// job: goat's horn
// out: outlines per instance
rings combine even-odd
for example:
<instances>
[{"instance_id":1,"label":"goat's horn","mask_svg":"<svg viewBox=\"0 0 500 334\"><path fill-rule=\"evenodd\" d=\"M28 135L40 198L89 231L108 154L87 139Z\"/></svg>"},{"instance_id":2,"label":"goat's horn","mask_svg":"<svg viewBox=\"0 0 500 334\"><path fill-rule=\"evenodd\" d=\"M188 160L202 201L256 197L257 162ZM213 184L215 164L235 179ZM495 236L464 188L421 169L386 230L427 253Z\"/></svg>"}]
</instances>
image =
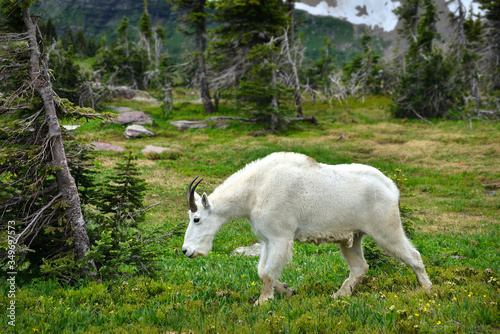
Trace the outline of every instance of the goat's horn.
<instances>
[{"instance_id":1,"label":"goat's horn","mask_svg":"<svg viewBox=\"0 0 500 334\"><path fill-rule=\"evenodd\" d=\"M195 202L194 195L195 190L198 185L203 179L201 179L195 184L193 188L192 187L193 183L198 179L198 175L189 185L187 191L187 201L188 207L193 213L197 211L197 207Z\"/></svg>"}]
</instances>

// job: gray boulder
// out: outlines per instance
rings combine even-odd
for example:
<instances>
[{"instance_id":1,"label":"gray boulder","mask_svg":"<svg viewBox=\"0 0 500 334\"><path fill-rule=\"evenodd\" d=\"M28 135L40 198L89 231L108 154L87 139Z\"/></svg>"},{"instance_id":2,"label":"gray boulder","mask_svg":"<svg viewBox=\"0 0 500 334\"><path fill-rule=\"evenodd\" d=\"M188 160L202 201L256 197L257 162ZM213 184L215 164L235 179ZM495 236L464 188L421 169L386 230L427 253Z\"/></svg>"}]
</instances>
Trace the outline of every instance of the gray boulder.
<instances>
[{"instance_id":1,"label":"gray boulder","mask_svg":"<svg viewBox=\"0 0 500 334\"><path fill-rule=\"evenodd\" d=\"M120 107L109 105L111 106L106 106L106 108L110 109L119 113L129 112L134 111L132 108L128 107Z\"/></svg>"},{"instance_id":2,"label":"gray boulder","mask_svg":"<svg viewBox=\"0 0 500 334\"><path fill-rule=\"evenodd\" d=\"M246 247L239 247L234 250L231 255L232 256L237 256L235 255L251 257L256 257L260 256L262 247L259 243L255 243L254 245Z\"/></svg>"},{"instance_id":3,"label":"gray boulder","mask_svg":"<svg viewBox=\"0 0 500 334\"><path fill-rule=\"evenodd\" d=\"M113 120L113 123L125 125L130 124L139 124L143 125L146 124L151 125L153 124L153 120L151 117L140 111L132 111L128 112L123 112L118 115L117 119Z\"/></svg>"},{"instance_id":4,"label":"gray boulder","mask_svg":"<svg viewBox=\"0 0 500 334\"><path fill-rule=\"evenodd\" d=\"M125 150L124 148L119 146L106 143L98 142L91 142L92 146L97 150L111 151L124 152Z\"/></svg>"},{"instance_id":5,"label":"gray boulder","mask_svg":"<svg viewBox=\"0 0 500 334\"><path fill-rule=\"evenodd\" d=\"M145 148L141 150L141 152L146 153L156 153L161 154L161 153L177 151L177 150L171 148L154 146L152 145L146 145Z\"/></svg>"},{"instance_id":6,"label":"gray boulder","mask_svg":"<svg viewBox=\"0 0 500 334\"><path fill-rule=\"evenodd\" d=\"M204 121L193 121L182 120L178 121L172 121L169 123L178 129L178 130L183 131L189 129L196 129L207 128L208 124Z\"/></svg>"},{"instance_id":7,"label":"gray boulder","mask_svg":"<svg viewBox=\"0 0 500 334\"><path fill-rule=\"evenodd\" d=\"M189 129L200 129L210 127L223 128L227 128L226 120L236 119L240 119L242 118L237 118L218 116L220 117L212 117L207 119L203 121L189 121L187 120L171 121L170 124L176 127L178 130L183 131Z\"/></svg>"},{"instance_id":8,"label":"gray boulder","mask_svg":"<svg viewBox=\"0 0 500 334\"><path fill-rule=\"evenodd\" d=\"M133 124L135 125L132 125L128 126L124 133L124 136L128 139L135 139L141 137L152 137L156 135L152 132L148 130L141 125Z\"/></svg>"},{"instance_id":9,"label":"gray boulder","mask_svg":"<svg viewBox=\"0 0 500 334\"><path fill-rule=\"evenodd\" d=\"M165 147L160 147L151 145L147 145L141 152L145 155L144 156L150 159L176 159L181 155L181 151L177 149Z\"/></svg>"}]
</instances>

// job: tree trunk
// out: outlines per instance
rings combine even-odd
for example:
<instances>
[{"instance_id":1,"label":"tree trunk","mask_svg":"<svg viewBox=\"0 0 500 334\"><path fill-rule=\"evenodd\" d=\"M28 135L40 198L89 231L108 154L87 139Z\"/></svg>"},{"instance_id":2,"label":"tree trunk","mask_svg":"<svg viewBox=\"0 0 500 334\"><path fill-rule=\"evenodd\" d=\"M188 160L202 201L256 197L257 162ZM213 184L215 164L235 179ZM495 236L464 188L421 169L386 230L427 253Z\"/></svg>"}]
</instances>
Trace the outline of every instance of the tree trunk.
<instances>
[{"instance_id":1,"label":"tree trunk","mask_svg":"<svg viewBox=\"0 0 500 334\"><path fill-rule=\"evenodd\" d=\"M274 91L271 102L271 107L276 111L274 112L279 112L279 108L277 96L277 80L276 71L275 69L271 69L272 78L271 81L271 85ZM275 56L273 53L272 58L272 62L273 68L276 61Z\"/></svg>"},{"instance_id":2,"label":"tree trunk","mask_svg":"<svg viewBox=\"0 0 500 334\"><path fill-rule=\"evenodd\" d=\"M124 35L124 43L126 55L127 60L128 59L130 55L129 54L129 47L128 34L125 28Z\"/></svg>"},{"instance_id":3,"label":"tree trunk","mask_svg":"<svg viewBox=\"0 0 500 334\"><path fill-rule=\"evenodd\" d=\"M65 152L61 130L58 122L54 100L52 87L48 73L48 64L46 55L41 53L37 44L37 32L38 28L32 20L29 12L29 8L23 8L23 18L28 34L28 41L30 52L30 64L29 75L34 88L42 98L44 106L46 120L49 128L50 146L50 152L52 156L52 164L58 168L56 174L57 186L67 207L65 214L68 223L71 224L73 231L73 239L76 255L78 259L82 259L90 249L86 226L81 209L77 186L69 170Z\"/></svg>"},{"instance_id":4,"label":"tree trunk","mask_svg":"<svg viewBox=\"0 0 500 334\"><path fill-rule=\"evenodd\" d=\"M476 107L476 115L478 112L480 103L479 92L479 88L477 78L477 73L474 71L476 67L473 59L464 62L463 64L467 81L469 81L470 87L470 93L475 103ZM465 28L465 14L463 9L463 5L461 0L457 0L458 6L458 18L457 30L458 46L455 52L457 52L457 58L462 62L462 51L468 49L468 42L466 36L464 26Z\"/></svg>"},{"instance_id":5,"label":"tree trunk","mask_svg":"<svg viewBox=\"0 0 500 334\"><path fill-rule=\"evenodd\" d=\"M288 61L292 69L292 77L295 91L294 92L294 98L298 116L303 116L302 105L301 94L300 83L296 63L292 58L290 49L291 45L288 36L288 31L285 30L284 34L285 50Z\"/></svg>"},{"instance_id":6,"label":"tree trunk","mask_svg":"<svg viewBox=\"0 0 500 334\"><path fill-rule=\"evenodd\" d=\"M201 1L204 3L198 7L199 12L203 18L200 22L197 23L197 35L199 51L199 70L200 90L200 94L201 98L204 108L206 114L211 114L217 111L216 110L211 100L206 71L205 57L206 43L206 31L205 24L204 11L205 1Z\"/></svg>"},{"instance_id":7,"label":"tree trunk","mask_svg":"<svg viewBox=\"0 0 500 334\"><path fill-rule=\"evenodd\" d=\"M216 111L211 99L208 85L208 81L206 75L206 68L205 64L204 53L200 52L199 58L200 84L200 92L201 98L204 108L206 114L211 114Z\"/></svg>"},{"instance_id":8,"label":"tree trunk","mask_svg":"<svg viewBox=\"0 0 500 334\"><path fill-rule=\"evenodd\" d=\"M289 38L290 42L289 45L291 48L295 40L295 1L293 0L287 0L286 3L288 11L288 15L290 18L290 34Z\"/></svg>"}]
</instances>

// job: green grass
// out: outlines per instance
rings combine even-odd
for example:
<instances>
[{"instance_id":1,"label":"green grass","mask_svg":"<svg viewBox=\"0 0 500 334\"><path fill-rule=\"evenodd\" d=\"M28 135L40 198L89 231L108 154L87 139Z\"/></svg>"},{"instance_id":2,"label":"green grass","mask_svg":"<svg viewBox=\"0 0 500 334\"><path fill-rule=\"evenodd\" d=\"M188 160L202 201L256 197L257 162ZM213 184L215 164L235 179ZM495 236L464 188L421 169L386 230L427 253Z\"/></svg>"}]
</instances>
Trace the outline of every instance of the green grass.
<instances>
[{"instance_id":1,"label":"green grass","mask_svg":"<svg viewBox=\"0 0 500 334\"><path fill-rule=\"evenodd\" d=\"M99 282L82 280L69 287L47 279L18 282L16 330L21 333L167 333L171 332L218 333L313 333L375 333L447 333L498 332L500 328L499 299L500 241L500 204L499 195L500 181L499 158L500 124L474 123L474 132L470 131L468 121L439 121L433 126L416 121L390 119L387 98L371 97L362 102L354 100L341 104L305 105L305 114L313 114L319 119L320 125L294 124L284 133L266 133L260 125L232 122L226 130L213 128L180 132L168 123L173 119L204 118L200 105L191 103L189 94L185 94L167 120L157 105L126 101L112 101L112 105L127 105L152 115L156 123L149 128L158 136L127 142L123 136L124 127L95 121L85 124L75 133L82 142L98 140L123 146L138 154L138 162L149 185L146 205L163 200L168 202L149 211L146 216L146 226L165 225L167 230L186 222L185 190L188 183L196 174L205 178L198 190L209 193L226 178L249 162L273 152L284 150L304 153L321 162L330 164L358 162L372 165L387 173L400 169L406 179L401 185L401 203L414 209L415 229L413 242L420 252L434 286L431 292L419 290L412 269L390 258L372 264L367 274L352 296L333 301L330 296L349 274L335 244L295 244L293 260L285 269L281 278L299 293L291 298L280 298L255 308L261 285L256 270L258 258L230 257L235 247L252 245L256 241L247 222L239 219L224 226L215 238L212 253L206 258L186 259L180 250L183 236L174 236L165 247L156 247L163 270L146 276ZM148 157L139 152L146 144L177 148L179 155ZM122 154L98 153L99 168L109 173ZM1 304L7 304L6 286L2 285ZM7 317L1 317L0 330L8 330ZM237 108L226 106L225 114L238 114Z\"/></svg>"}]
</instances>

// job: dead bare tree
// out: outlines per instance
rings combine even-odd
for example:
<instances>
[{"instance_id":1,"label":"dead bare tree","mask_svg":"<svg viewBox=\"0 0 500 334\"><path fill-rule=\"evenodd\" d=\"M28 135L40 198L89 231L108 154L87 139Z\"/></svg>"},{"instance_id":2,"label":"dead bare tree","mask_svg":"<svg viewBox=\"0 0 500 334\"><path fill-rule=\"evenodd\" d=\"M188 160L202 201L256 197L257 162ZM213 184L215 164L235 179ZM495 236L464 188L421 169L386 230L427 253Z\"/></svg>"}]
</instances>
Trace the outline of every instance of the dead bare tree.
<instances>
[{"instance_id":1,"label":"dead bare tree","mask_svg":"<svg viewBox=\"0 0 500 334\"><path fill-rule=\"evenodd\" d=\"M285 55L291 69L293 88L294 86L294 96L295 104L297 109L297 113L299 116L303 116L302 106L301 87L297 67L297 57L292 58L291 51L291 44L288 37L289 33L288 28L284 30L282 47L281 48L281 53Z\"/></svg>"},{"instance_id":2,"label":"dead bare tree","mask_svg":"<svg viewBox=\"0 0 500 334\"><path fill-rule=\"evenodd\" d=\"M485 11L484 18L486 18L483 29L483 44L479 51L481 58L481 67L484 77L482 81L484 81L485 91L491 91L500 90L500 14L498 1L484 0L477 0L481 4L481 8Z\"/></svg>"},{"instance_id":3,"label":"dead bare tree","mask_svg":"<svg viewBox=\"0 0 500 334\"><path fill-rule=\"evenodd\" d=\"M455 36L449 50L450 55L457 60L459 70L458 73L469 87L468 92L469 97L465 99L472 99L476 113L479 107L480 102L478 78L479 76L478 57L476 53L476 48L467 37L465 29L466 11L461 0L456 0L457 4L457 8L456 12L450 14L452 24L454 25L455 31Z\"/></svg>"}]
</instances>

